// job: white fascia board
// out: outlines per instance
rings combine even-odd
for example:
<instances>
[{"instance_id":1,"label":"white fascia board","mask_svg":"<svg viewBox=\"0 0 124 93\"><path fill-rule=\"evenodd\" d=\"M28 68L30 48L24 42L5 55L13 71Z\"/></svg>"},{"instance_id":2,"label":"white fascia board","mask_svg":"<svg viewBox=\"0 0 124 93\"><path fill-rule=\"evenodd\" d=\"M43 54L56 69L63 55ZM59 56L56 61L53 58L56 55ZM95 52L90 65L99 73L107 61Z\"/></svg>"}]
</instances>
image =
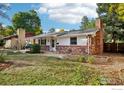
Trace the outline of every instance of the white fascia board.
<instances>
[{"instance_id":1,"label":"white fascia board","mask_svg":"<svg viewBox=\"0 0 124 93\"><path fill-rule=\"evenodd\" d=\"M95 32L88 32L90 33L86 33L74 34L70 34L59 36L57 37L69 37L78 36L82 36L93 35L97 33Z\"/></svg>"}]
</instances>

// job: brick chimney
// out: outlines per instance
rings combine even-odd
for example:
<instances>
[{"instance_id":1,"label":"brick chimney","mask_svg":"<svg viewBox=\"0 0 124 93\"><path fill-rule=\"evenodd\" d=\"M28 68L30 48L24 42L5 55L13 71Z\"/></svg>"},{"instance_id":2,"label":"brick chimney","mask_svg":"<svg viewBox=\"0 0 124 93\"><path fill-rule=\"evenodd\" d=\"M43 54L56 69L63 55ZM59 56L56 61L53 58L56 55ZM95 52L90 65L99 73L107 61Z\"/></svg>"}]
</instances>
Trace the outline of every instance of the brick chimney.
<instances>
[{"instance_id":1,"label":"brick chimney","mask_svg":"<svg viewBox=\"0 0 124 93\"><path fill-rule=\"evenodd\" d=\"M26 42L25 41L25 30L21 28L19 28L18 30L17 28L18 41L18 49L22 49L24 46Z\"/></svg>"},{"instance_id":2,"label":"brick chimney","mask_svg":"<svg viewBox=\"0 0 124 93\"><path fill-rule=\"evenodd\" d=\"M103 40L104 36L103 29L104 31L103 23L101 19L96 19L96 30L99 31L99 47L100 51L99 49L99 54L103 54L103 50L104 42Z\"/></svg>"},{"instance_id":3,"label":"brick chimney","mask_svg":"<svg viewBox=\"0 0 124 93\"><path fill-rule=\"evenodd\" d=\"M95 26L96 24L96 29L99 30L103 29L103 23L101 19L96 19L96 23Z\"/></svg>"}]
</instances>

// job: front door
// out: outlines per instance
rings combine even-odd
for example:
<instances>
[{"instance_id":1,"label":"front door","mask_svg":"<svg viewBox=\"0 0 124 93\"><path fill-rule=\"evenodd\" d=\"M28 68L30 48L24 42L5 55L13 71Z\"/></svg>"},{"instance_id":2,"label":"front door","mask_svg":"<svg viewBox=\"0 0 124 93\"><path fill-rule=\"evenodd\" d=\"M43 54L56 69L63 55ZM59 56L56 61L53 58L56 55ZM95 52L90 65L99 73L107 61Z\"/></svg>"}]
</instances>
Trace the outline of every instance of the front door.
<instances>
[{"instance_id":1,"label":"front door","mask_svg":"<svg viewBox=\"0 0 124 93\"><path fill-rule=\"evenodd\" d=\"M56 51L56 46L55 39L51 39L51 51Z\"/></svg>"},{"instance_id":2,"label":"front door","mask_svg":"<svg viewBox=\"0 0 124 93\"><path fill-rule=\"evenodd\" d=\"M51 45L53 49L55 45L53 44L55 44L55 40L53 38L51 41Z\"/></svg>"}]
</instances>

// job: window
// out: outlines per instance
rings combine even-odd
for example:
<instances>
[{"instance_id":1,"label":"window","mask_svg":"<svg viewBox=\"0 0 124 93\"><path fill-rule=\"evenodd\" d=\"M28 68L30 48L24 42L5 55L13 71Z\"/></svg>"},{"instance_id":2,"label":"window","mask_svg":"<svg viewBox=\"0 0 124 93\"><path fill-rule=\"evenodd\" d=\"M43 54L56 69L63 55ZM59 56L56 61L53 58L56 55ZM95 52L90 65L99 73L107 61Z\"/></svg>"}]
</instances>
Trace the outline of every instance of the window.
<instances>
[{"instance_id":1,"label":"window","mask_svg":"<svg viewBox=\"0 0 124 93\"><path fill-rule=\"evenodd\" d=\"M77 37L71 37L70 40L70 44L73 45L77 45Z\"/></svg>"},{"instance_id":2,"label":"window","mask_svg":"<svg viewBox=\"0 0 124 93\"><path fill-rule=\"evenodd\" d=\"M38 44L40 44L40 39L38 39Z\"/></svg>"},{"instance_id":3,"label":"window","mask_svg":"<svg viewBox=\"0 0 124 93\"><path fill-rule=\"evenodd\" d=\"M41 39L41 45L46 45L46 39Z\"/></svg>"}]
</instances>

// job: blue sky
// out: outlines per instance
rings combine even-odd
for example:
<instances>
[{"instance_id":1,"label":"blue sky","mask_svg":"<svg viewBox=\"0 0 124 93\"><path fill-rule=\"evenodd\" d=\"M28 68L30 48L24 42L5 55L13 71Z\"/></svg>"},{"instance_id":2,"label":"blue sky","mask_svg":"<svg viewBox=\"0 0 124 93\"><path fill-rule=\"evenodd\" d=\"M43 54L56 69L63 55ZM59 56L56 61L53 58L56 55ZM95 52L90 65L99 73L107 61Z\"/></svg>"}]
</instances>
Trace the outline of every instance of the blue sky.
<instances>
[{"instance_id":1,"label":"blue sky","mask_svg":"<svg viewBox=\"0 0 124 93\"><path fill-rule=\"evenodd\" d=\"M79 29L81 18L86 15L87 16L90 18L94 18L97 17L96 10L96 4L73 4L69 3L71 4L61 3L63 4L59 3L51 4L50 3L38 4L30 3L32 4L24 3L20 3L16 4L17 3L13 4L10 4L10 10L6 11L6 13L10 16L8 17L12 18L12 16L16 13L20 11L27 11L33 9L37 11L39 18L40 16L41 21L41 25L44 32L47 32L50 28L54 27L53 28L59 29L63 28L68 30L73 29ZM0 20L0 22L1 22L6 25L11 25L13 24L9 21L5 19L4 19Z\"/></svg>"}]
</instances>

